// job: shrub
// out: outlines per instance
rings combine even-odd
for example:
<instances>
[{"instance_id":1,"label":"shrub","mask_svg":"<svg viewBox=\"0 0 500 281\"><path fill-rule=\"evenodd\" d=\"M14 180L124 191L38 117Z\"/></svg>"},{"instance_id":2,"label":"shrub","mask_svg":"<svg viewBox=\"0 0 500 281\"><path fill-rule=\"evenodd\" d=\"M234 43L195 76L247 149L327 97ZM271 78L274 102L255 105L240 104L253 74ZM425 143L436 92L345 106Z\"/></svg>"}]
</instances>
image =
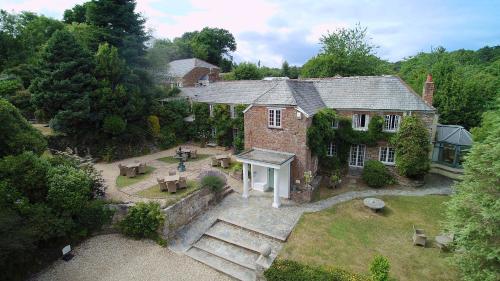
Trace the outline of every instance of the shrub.
<instances>
[{"instance_id":1,"label":"shrub","mask_svg":"<svg viewBox=\"0 0 500 281\"><path fill-rule=\"evenodd\" d=\"M158 136L158 142L159 146L163 149L167 149L172 147L176 145L177 143L176 135L175 134L171 129L167 127L162 127L161 132Z\"/></svg>"},{"instance_id":2,"label":"shrub","mask_svg":"<svg viewBox=\"0 0 500 281\"><path fill-rule=\"evenodd\" d=\"M314 281L318 280L333 281L368 281L360 276L359 276L338 268L327 268L305 265L295 261L289 260L282 260L276 259L271 267L264 272L264 275L268 281L297 281L308 280Z\"/></svg>"},{"instance_id":3,"label":"shrub","mask_svg":"<svg viewBox=\"0 0 500 281\"><path fill-rule=\"evenodd\" d=\"M59 210L67 212L70 214L77 214L83 209L86 203L91 197L91 189L92 183L90 177L82 170L69 166L57 166L49 169L47 175L48 191L47 198L51 206Z\"/></svg>"},{"instance_id":4,"label":"shrub","mask_svg":"<svg viewBox=\"0 0 500 281\"><path fill-rule=\"evenodd\" d=\"M160 133L160 124L159 119L158 117L154 115L150 115L149 117L148 115L148 123L150 132L153 137L157 137Z\"/></svg>"},{"instance_id":5,"label":"shrub","mask_svg":"<svg viewBox=\"0 0 500 281\"><path fill-rule=\"evenodd\" d=\"M389 280L389 276L390 264L387 258L383 256L377 255L373 260L370 266L370 270L372 279L374 281L387 281Z\"/></svg>"},{"instance_id":6,"label":"shrub","mask_svg":"<svg viewBox=\"0 0 500 281\"><path fill-rule=\"evenodd\" d=\"M394 182L394 179L385 165L379 161L373 160L367 160L365 164L362 174L362 179L371 187L379 188Z\"/></svg>"},{"instance_id":7,"label":"shrub","mask_svg":"<svg viewBox=\"0 0 500 281\"><path fill-rule=\"evenodd\" d=\"M201 186L210 188L214 191L217 191L221 189L225 184L225 183L220 177L216 176L206 176L202 178L201 182Z\"/></svg>"},{"instance_id":8,"label":"shrub","mask_svg":"<svg viewBox=\"0 0 500 281\"><path fill-rule=\"evenodd\" d=\"M430 163L429 154L430 150L429 133L421 119L415 116L406 116L401 123L401 128L392 140L396 150L396 166L400 174L405 176L414 178L423 176L430 169Z\"/></svg>"},{"instance_id":9,"label":"shrub","mask_svg":"<svg viewBox=\"0 0 500 281\"><path fill-rule=\"evenodd\" d=\"M126 123L120 116L114 115L110 115L112 116L108 116L104 119L103 126L103 130L107 133L111 134L112 135L118 135L124 132L126 127Z\"/></svg>"},{"instance_id":10,"label":"shrub","mask_svg":"<svg viewBox=\"0 0 500 281\"><path fill-rule=\"evenodd\" d=\"M164 219L160 209L160 205L155 202L146 203L140 202L134 206L130 208L126 216L119 224L119 228L123 234L139 239L142 238L158 239L158 229L163 225Z\"/></svg>"}]
</instances>

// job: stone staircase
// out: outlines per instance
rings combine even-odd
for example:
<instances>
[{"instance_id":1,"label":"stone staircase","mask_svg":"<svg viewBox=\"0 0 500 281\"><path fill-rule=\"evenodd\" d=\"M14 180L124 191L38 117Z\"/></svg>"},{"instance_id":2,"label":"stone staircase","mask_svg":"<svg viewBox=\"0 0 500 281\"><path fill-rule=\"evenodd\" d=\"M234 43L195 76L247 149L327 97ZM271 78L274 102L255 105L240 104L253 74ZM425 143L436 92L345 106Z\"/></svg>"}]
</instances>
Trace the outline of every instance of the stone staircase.
<instances>
[{"instance_id":1,"label":"stone staircase","mask_svg":"<svg viewBox=\"0 0 500 281\"><path fill-rule=\"evenodd\" d=\"M266 234L260 233L238 225L218 219L202 236L186 253L190 257L232 277L239 280L248 281L256 280L259 270L263 268L268 268L276 257L282 246L283 240ZM268 257L260 256L264 248L270 248L270 253Z\"/></svg>"}]
</instances>

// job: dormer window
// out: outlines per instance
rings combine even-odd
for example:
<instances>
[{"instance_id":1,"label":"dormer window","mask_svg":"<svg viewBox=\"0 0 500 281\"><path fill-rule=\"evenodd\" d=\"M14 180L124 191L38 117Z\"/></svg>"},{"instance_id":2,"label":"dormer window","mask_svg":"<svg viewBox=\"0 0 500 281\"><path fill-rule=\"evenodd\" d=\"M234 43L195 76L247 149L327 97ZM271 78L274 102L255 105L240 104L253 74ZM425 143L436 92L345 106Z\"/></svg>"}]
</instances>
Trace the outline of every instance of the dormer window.
<instances>
[{"instance_id":1,"label":"dormer window","mask_svg":"<svg viewBox=\"0 0 500 281\"><path fill-rule=\"evenodd\" d=\"M369 119L369 115L367 114L354 114L352 120L352 128L356 130L361 130L365 131L368 129Z\"/></svg>"},{"instance_id":2,"label":"dormer window","mask_svg":"<svg viewBox=\"0 0 500 281\"><path fill-rule=\"evenodd\" d=\"M268 127L271 128L281 128L282 113L282 109L275 109L272 108L268 109Z\"/></svg>"},{"instance_id":3,"label":"dormer window","mask_svg":"<svg viewBox=\"0 0 500 281\"><path fill-rule=\"evenodd\" d=\"M399 128L400 124L401 116L399 115L385 115L384 120L384 124L383 131L390 132L397 132Z\"/></svg>"}]
</instances>

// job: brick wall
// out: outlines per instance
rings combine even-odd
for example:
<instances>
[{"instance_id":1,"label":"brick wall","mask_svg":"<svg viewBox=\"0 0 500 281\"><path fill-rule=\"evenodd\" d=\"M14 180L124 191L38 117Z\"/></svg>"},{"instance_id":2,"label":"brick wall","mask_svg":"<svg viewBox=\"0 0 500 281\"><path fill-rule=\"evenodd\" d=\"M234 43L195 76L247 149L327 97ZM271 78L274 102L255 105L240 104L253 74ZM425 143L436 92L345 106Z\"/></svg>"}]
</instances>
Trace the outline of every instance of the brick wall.
<instances>
[{"instance_id":1,"label":"brick wall","mask_svg":"<svg viewBox=\"0 0 500 281\"><path fill-rule=\"evenodd\" d=\"M181 86L186 87L193 87L197 84L199 79L203 76L208 74L209 76L209 81L211 82L218 81L219 79L219 70L217 69L212 69L211 73L210 74L210 69L207 68L197 67L191 71L183 77L182 81L183 85Z\"/></svg>"},{"instance_id":2,"label":"brick wall","mask_svg":"<svg viewBox=\"0 0 500 281\"><path fill-rule=\"evenodd\" d=\"M297 119L297 110L292 107L284 107L282 114L282 128L268 128L268 119L267 106L253 106L244 114L245 142L245 149L256 148L261 148L283 152L294 153L295 157L291 164L291 172L292 184L297 180L302 180L305 171L312 171L314 175L317 170L317 159L311 155L311 152L307 146L307 128L311 125L312 119L306 118L303 114L301 119Z\"/></svg>"}]
</instances>

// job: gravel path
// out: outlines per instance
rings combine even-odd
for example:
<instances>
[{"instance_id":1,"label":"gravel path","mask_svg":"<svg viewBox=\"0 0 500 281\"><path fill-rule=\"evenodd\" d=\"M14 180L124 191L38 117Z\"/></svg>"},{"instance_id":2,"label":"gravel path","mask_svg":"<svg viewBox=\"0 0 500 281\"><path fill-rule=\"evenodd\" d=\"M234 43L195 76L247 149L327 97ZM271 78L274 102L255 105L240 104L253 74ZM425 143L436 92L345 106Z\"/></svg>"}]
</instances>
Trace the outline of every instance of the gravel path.
<instances>
[{"instance_id":1,"label":"gravel path","mask_svg":"<svg viewBox=\"0 0 500 281\"><path fill-rule=\"evenodd\" d=\"M119 281L132 280L136 281L175 280L183 281L194 280L234 280L227 276L212 269L184 255L174 253L166 248L161 247L151 240L134 240L126 238L118 234L96 236L89 239L74 249L75 256L69 263L59 260L30 280L37 281Z\"/></svg>"}]
</instances>

